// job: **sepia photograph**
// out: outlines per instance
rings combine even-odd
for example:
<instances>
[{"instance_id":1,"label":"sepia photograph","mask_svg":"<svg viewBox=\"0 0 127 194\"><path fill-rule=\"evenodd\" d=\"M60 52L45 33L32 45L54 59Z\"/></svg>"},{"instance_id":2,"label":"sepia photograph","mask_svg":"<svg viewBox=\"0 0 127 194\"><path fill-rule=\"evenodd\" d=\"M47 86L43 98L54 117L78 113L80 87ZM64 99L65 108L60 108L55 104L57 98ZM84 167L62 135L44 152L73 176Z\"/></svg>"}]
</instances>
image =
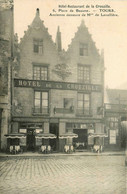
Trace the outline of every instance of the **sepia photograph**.
<instances>
[{"instance_id":1,"label":"sepia photograph","mask_svg":"<svg viewBox=\"0 0 127 194\"><path fill-rule=\"evenodd\" d=\"M20 0L0 0L0 194L43 194L126 194L127 190L127 78L127 0Z\"/></svg>"}]
</instances>

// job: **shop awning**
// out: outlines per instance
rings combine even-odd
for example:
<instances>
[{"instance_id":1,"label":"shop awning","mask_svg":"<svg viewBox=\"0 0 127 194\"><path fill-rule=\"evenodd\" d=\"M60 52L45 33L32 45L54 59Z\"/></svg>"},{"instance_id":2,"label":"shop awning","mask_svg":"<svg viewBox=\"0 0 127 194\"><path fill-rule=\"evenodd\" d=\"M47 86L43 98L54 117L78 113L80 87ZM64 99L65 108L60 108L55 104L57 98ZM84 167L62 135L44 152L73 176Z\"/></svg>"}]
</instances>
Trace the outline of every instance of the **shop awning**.
<instances>
[{"instance_id":1,"label":"shop awning","mask_svg":"<svg viewBox=\"0 0 127 194\"><path fill-rule=\"evenodd\" d=\"M60 137L58 138L63 139L74 138L78 138L78 135L74 133L70 132L66 132L68 133L64 133L58 136Z\"/></svg>"},{"instance_id":2,"label":"shop awning","mask_svg":"<svg viewBox=\"0 0 127 194\"><path fill-rule=\"evenodd\" d=\"M44 133L40 134L36 134L35 138L46 139L55 139L56 137L56 135L49 133Z\"/></svg>"},{"instance_id":3,"label":"shop awning","mask_svg":"<svg viewBox=\"0 0 127 194\"><path fill-rule=\"evenodd\" d=\"M108 135L103 133L98 134L96 133L90 133L89 132L88 137L108 137Z\"/></svg>"},{"instance_id":4,"label":"shop awning","mask_svg":"<svg viewBox=\"0 0 127 194\"><path fill-rule=\"evenodd\" d=\"M10 133L12 134L5 134L5 137L8 138L13 139L18 138L18 139L22 138L26 138L26 134L19 134L13 133L15 134Z\"/></svg>"}]
</instances>

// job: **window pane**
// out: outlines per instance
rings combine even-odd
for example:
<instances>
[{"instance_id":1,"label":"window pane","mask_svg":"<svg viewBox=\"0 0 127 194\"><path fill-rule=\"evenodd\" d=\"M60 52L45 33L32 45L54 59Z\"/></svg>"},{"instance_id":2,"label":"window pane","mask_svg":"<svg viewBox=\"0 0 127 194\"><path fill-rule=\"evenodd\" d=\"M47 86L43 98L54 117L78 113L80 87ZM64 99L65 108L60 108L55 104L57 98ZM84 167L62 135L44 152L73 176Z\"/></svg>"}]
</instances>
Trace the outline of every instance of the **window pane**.
<instances>
[{"instance_id":1,"label":"window pane","mask_svg":"<svg viewBox=\"0 0 127 194\"><path fill-rule=\"evenodd\" d=\"M42 92L42 99L48 99L48 92Z\"/></svg>"},{"instance_id":2,"label":"window pane","mask_svg":"<svg viewBox=\"0 0 127 194\"><path fill-rule=\"evenodd\" d=\"M89 94L85 94L84 97L85 100L89 101Z\"/></svg>"},{"instance_id":3,"label":"window pane","mask_svg":"<svg viewBox=\"0 0 127 194\"><path fill-rule=\"evenodd\" d=\"M40 100L36 99L35 100L35 105L36 107L40 107Z\"/></svg>"},{"instance_id":4,"label":"window pane","mask_svg":"<svg viewBox=\"0 0 127 194\"><path fill-rule=\"evenodd\" d=\"M77 102L78 106L78 114L80 111L80 115L82 111L82 114L86 114L89 115L90 111L90 98L89 94L85 94L81 93L83 94L78 94L78 104Z\"/></svg>"},{"instance_id":5,"label":"window pane","mask_svg":"<svg viewBox=\"0 0 127 194\"><path fill-rule=\"evenodd\" d=\"M37 92L39 91L35 92L35 97L34 101L35 109L34 108L35 113L48 113L48 92Z\"/></svg>"},{"instance_id":6,"label":"window pane","mask_svg":"<svg viewBox=\"0 0 127 194\"><path fill-rule=\"evenodd\" d=\"M37 47L39 46L34 44L34 52L37 53L38 53L39 48Z\"/></svg>"},{"instance_id":7,"label":"window pane","mask_svg":"<svg viewBox=\"0 0 127 194\"><path fill-rule=\"evenodd\" d=\"M48 70L48 68L46 67L41 67L41 80L47 80Z\"/></svg>"},{"instance_id":8,"label":"window pane","mask_svg":"<svg viewBox=\"0 0 127 194\"><path fill-rule=\"evenodd\" d=\"M42 113L48 113L48 92L42 92Z\"/></svg>"},{"instance_id":9,"label":"window pane","mask_svg":"<svg viewBox=\"0 0 127 194\"><path fill-rule=\"evenodd\" d=\"M90 79L90 68L86 66L82 65L79 65L78 68L78 81L82 82L89 83Z\"/></svg>"},{"instance_id":10,"label":"window pane","mask_svg":"<svg viewBox=\"0 0 127 194\"><path fill-rule=\"evenodd\" d=\"M40 99L40 92L35 92L35 99Z\"/></svg>"},{"instance_id":11,"label":"window pane","mask_svg":"<svg viewBox=\"0 0 127 194\"><path fill-rule=\"evenodd\" d=\"M42 54L43 52L43 47L41 46L39 46L39 54Z\"/></svg>"},{"instance_id":12,"label":"window pane","mask_svg":"<svg viewBox=\"0 0 127 194\"><path fill-rule=\"evenodd\" d=\"M34 101L35 109L34 108L35 113L40 113L40 92L35 92L35 97Z\"/></svg>"},{"instance_id":13,"label":"window pane","mask_svg":"<svg viewBox=\"0 0 127 194\"><path fill-rule=\"evenodd\" d=\"M34 79L37 80L47 80L48 78L48 68L46 67L38 66L34 66L34 73L33 71Z\"/></svg>"},{"instance_id":14,"label":"window pane","mask_svg":"<svg viewBox=\"0 0 127 194\"><path fill-rule=\"evenodd\" d=\"M34 39L33 42L33 50L35 53L39 53L42 54L43 50L43 41L42 40Z\"/></svg>"},{"instance_id":15,"label":"window pane","mask_svg":"<svg viewBox=\"0 0 127 194\"><path fill-rule=\"evenodd\" d=\"M89 108L89 102L84 102L84 108Z\"/></svg>"},{"instance_id":16,"label":"window pane","mask_svg":"<svg viewBox=\"0 0 127 194\"><path fill-rule=\"evenodd\" d=\"M87 56L88 54L88 44L84 43L80 43L80 45L79 52L80 56Z\"/></svg>"},{"instance_id":17,"label":"window pane","mask_svg":"<svg viewBox=\"0 0 127 194\"><path fill-rule=\"evenodd\" d=\"M40 67L35 67L34 65L34 79L36 80L40 80Z\"/></svg>"},{"instance_id":18,"label":"window pane","mask_svg":"<svg viewBox=\"0 0 127 194\"><path fill-rule=\"evenodd\" d=\"M78 101L78 108L83 108L83 101Z\"/></svg>"},{"instance_id":19,"label":"window pane","mask_svg":"<svg viewBox=\"0 0 127 194\"><path fill-rule=\"evenodd\" d=\"M83 94L78 94L78 100L83 100Z\"/></svg>"},{"instance_id":20,"label":"window pane","mask_svg":"<svg viewBox=\"0 0 127 194\"><path fill-rule=\"evenodd\" d=\"M43 100L42 103L42 107L47 107L48 105L48 100Z\"/></svg>"},{"instance_id":21,"label":"window pane","mask_svg":"<svg viewBox=\"0 0 127 194\"><path fill-rule=\"evenodd\" d=\"M84 56L83 48L80 48L80 56Z\"/></svg>"}]
</instances>

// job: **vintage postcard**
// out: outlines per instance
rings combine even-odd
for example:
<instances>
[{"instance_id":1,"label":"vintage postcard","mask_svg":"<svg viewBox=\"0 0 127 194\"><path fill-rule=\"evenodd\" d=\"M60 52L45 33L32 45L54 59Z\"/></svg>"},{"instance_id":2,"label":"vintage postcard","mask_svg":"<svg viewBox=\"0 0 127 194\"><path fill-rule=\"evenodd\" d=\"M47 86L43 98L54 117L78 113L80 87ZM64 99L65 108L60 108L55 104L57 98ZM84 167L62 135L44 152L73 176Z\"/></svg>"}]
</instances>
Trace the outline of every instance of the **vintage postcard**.
<instances>
[{"instance_id":1,"label":"vintage postcard","mask_svg":"<svg viewBox=\"0 0 127 194\"><path fill-rule=\"evenodd\" d=\"M48 194L54 194L59 193L72 194L126 194L127 143L127 53L127 12L127 0L113 0L21 0L0 0L0 166L1 170L0 175L0 193L29 194L27 193Z\"/></svg>"}]
</instances>

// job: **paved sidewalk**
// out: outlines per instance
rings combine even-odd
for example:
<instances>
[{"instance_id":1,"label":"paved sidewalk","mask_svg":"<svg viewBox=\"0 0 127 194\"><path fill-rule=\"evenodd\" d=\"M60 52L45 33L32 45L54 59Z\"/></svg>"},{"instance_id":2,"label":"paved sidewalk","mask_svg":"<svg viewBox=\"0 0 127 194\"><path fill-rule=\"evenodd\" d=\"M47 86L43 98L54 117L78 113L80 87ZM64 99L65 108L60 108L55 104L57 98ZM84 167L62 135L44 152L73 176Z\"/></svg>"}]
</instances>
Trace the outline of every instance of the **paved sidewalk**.
<instances>
[{"instance_id":1,"label":"paved sidewalk","mask_svg":"<svg viewBox=\"0 0 127 194\"><path fill-rule=\"evenodd\" d=\"M7 157L5 156L10 157L16 157L14 156L19 157L17 156L22 157L26 156L31 157L33 156L42 157L40 156L45 157L43 156L47 157L50 157L55 156L53 157L60 156L114 156L112 155L116 156L120 155L123 156L125 155L125 151L119 151L115 152L111 151L113 152L104 152L100 153L86 152L75 152L70 154L62 153L58 153L44 154L36 152L25 152L21 154L12 154L0 153L0 157Z\"/></svg>"}]
</instances>

